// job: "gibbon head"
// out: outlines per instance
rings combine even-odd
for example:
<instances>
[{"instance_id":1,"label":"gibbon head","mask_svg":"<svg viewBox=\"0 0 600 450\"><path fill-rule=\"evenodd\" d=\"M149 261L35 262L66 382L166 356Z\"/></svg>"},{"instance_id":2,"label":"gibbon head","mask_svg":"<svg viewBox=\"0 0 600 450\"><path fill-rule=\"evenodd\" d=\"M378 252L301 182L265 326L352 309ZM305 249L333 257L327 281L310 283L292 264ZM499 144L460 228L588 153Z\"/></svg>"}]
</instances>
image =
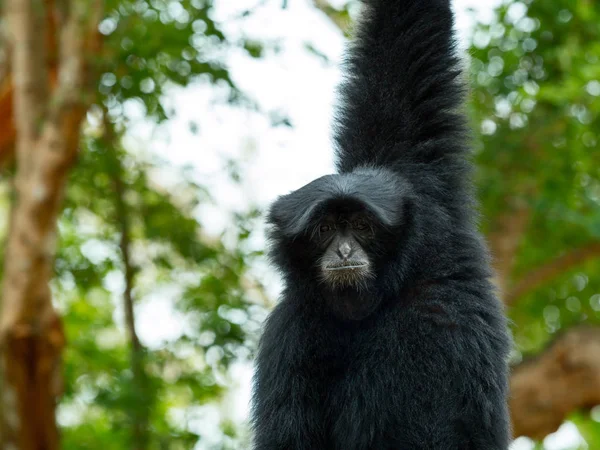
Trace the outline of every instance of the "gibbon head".
<instances>
[{"instance_id":1,"label":"gibbon head","mask_svg":"<svg viewBox=\"0 0 600 450\"><path fill-rule=\"evenodd\" d=\"M320 294L335 313L346 318L357 319L365 317L376 307L380 296L376 295L377 286L389 272L401 244L402 229L406 226L406 205L409 198L407 185L393 173L379 169L362 169L349 173L324 176L293 192L278 199L271 207L268 220L272 227L270 234L272 259L288 279L297 283L306 283L307 290L314 289Z\"/></svg>"}]
</instances>

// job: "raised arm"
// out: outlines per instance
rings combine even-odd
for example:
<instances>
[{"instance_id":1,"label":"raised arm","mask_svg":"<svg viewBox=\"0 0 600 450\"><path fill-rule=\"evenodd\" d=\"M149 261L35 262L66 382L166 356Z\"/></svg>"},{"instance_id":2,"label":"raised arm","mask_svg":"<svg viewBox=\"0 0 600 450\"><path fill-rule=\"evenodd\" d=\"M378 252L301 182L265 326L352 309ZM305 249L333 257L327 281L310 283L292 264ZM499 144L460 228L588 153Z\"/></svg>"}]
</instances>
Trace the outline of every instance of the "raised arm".
<instances>
[{"instance_id":1,"label":"raised arm","mask_svg":"<svg viewBox=\"0 0 600 450\"><path fill-rule=\"evenodd\" d=\"M340 89L341 95L334 135L337 145L339 170L344 173L362 165L382 166L394 169L409 166L413 168L424 164L446 162L462 164L460 157L466 148L464 144L464 116L461 110L463 98L460 63L456 53L450 0L363 0L365 11L358 25L355 39L347 56L345 80Z\"/></svg>"}]
</instances>

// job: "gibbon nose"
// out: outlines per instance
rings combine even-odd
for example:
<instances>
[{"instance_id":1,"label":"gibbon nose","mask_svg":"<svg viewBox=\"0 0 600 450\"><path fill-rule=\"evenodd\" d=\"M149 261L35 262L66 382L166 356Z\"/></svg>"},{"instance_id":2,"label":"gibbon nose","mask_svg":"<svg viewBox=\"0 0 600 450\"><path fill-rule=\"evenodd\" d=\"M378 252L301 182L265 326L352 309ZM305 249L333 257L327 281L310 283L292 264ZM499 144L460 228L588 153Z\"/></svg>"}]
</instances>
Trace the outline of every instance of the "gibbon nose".
<instances>
[{"instance_id":1,"label":"gibbon nose","mask_svg":"<svg viewBox=\"0 0 600 450\"><path fill-rule=\"evenodd\" d=\"M339 244L338 251L339 255L344 259L345 259L349 258L352 252L352 246L347 242L345 241Z\"/></svg>"}]
</instances>

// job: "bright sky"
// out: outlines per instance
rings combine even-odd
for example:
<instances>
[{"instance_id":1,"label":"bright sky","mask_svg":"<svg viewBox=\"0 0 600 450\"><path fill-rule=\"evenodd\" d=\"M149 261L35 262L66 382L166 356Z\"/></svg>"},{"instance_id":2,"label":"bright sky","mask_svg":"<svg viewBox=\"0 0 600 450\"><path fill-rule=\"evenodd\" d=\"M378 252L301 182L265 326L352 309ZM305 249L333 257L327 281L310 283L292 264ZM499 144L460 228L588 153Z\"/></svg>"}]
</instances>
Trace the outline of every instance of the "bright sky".
<instances>
[{"instance_id":1,"label":"bright sky","mask_svg":"<svg viewBox=\"0 0 600 450\"><path fill-rule=\"evenodd\" d=\"M215 89L210 87L192 87L174 92L170 99L177 115L166 127L156 130L146 124L139 124L133 133L131 143L145 146L177 165L190 164L195 168L202 184L207 185L218 204L202 209L201 220L208 231L217 233L226 228L230 211L245 211L250 203L264 207L278 196L295 189L317 177L334 171L329 130L334 98L334 90L340 75L338 68L344 43L342 34L325 16L314 8L310 0L288 0L288 9L282 10L282 0L268 0L247 19L226 20L262 2L258 0L238 0L234 1L217 1L216 20L226 22L225 31L231 37L251 37L262 41L277 40L282 48L278 54L268 53L265 58L252 59L240 51L230 56L228 62L232 76L239 87L261 106L262 111L280 112L291 119L293 127L273 128L263 114L215 105ZM239 364L232 368L231 378L235 387L225 403L226 411L208 408L199 415L198 422L208 439L202 448L216 438L220 416L227 415L240 422L247 418L252 368L247 365ZM173 314L167 295L138 307L139 334L146 344L157 345L164 339L174 337L180 332L180 323ZM465 42L474 21L466 8L475 9L477 21L490 21L492 8L499 0L454 0L460 37ZM547 450L564 450L573 448L581 440L573 424L565 424L559 431L545 440ZM229 157L239 162L243 167L242 186L232 183L223 166ZM272 272L261 267L256 270L275 298L280 284ZM511 450L533 449L531 442L520 438ZM306 50L307 43L329 58L328 64ZM197 136L190 132L189 122L196 122L201 130ZM259 232L256 245L261 248L265 243ZM132 108L130 115L140 117L139 112Z\"/></svg>"}]
</instances>

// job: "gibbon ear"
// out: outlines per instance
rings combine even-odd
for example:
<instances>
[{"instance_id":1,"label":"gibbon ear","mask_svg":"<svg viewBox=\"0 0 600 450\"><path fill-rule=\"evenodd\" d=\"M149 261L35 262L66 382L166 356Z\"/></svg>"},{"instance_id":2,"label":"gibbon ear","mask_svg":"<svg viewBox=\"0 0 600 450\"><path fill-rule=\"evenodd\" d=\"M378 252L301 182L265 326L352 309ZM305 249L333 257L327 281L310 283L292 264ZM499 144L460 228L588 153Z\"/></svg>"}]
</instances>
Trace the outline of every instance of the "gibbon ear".
<instances>
[{"instance_id":1,"label":"gibbon ear","mask_svg":"<svg viewBox=\"0 0 600 450\"><path fill-rule=\"evenodd\" d=\"M267 222L275 227L275 229L287 237L291 237L299 235L307 229L313 217L315 210L319 207L320 201L303 198L293 193L288 195L279 197L277 201L273 203L269 211Z\"/></svg>"}]
</instances>

